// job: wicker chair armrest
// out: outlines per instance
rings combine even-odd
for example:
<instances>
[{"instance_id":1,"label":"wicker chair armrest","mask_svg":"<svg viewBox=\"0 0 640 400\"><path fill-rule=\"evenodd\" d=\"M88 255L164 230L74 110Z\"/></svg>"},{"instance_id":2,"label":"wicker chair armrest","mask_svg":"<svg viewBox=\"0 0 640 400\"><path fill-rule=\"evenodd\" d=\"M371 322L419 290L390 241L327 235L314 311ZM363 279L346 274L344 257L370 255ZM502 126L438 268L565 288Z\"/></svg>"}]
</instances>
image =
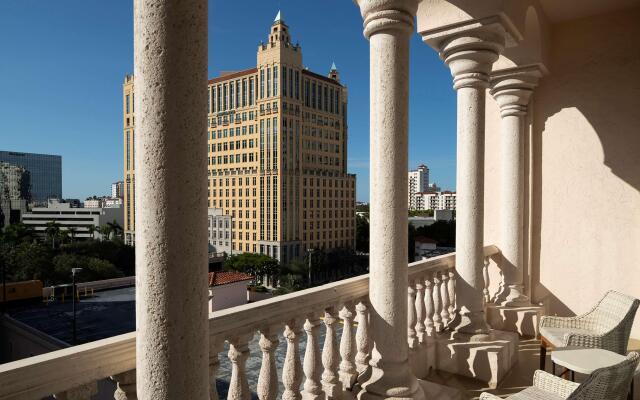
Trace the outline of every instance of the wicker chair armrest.
<instances>
[{"instance_id":1,"label":"wicker chair armrest","mask_svg":"<svg viewBox=\"0 0 640 400\"><path fill-rule=\"evenodd\" d=\"M570 328L582 328L581 319L582 316L567 317L551 316L542 316L540 323L540 327L563 328L569 329Z\"/></svg>"},{"instance_id":2,"label":"wicker chair armrest","mask_svg":"<svg viewBox=\"0 0 640 400\"><path fill-rule=\"evenodd\" d=\"M480 396L480 400L503 400L503 399L495 395L485 392L483 392Z\"/></svg>"},{"instance_id":3,"label":"wicker chair armrest","mask_svg":"<svg viewBox=\"0 0 640 400\"><path fill-rule=\"evenodd\" d=\"M555 394L565 399L569 397L573 391L577 389L579 385L578 383L571 382L541 370L535 370L533 385L538 388L547 392Z\"/></svg>"}]
</instances>

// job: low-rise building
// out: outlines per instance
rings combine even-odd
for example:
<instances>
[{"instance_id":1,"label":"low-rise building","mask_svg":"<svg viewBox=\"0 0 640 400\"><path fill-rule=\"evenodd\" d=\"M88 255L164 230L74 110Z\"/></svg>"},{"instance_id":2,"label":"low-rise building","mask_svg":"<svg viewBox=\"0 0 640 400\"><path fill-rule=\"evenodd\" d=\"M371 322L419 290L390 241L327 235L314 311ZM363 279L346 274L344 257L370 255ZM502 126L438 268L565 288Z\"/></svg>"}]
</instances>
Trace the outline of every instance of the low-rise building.
<instances>
[{"instance_id":1,"label":"low-rise building","mask_svg":"<svg viewBox=\"0 0 640 400\"><path fill-rule=\"evenodd\" d=\"M123 222L123 208L92 208L72 207L72 204L50 199L47 207L35 207L29 212L22 215L22 222L33 229L35 233L44 236L47 228L47 223L54 222L60 225L61 230L74 230L74 238L101 238L101 234L92 229L115 221L122 226Z\"/></svg>"},{"instance_id":2,"label":"low-rise building","mask_svg":"<svg viewBox=\"0 0 640 400\"><path fill-rule=\"evenodd\" d=\"M235 233L233 230L235 222L232 216L225 214L221 208L208 208L208 233L209 253L223 253L232 254L232 241Z\"/></svg>"},{"instance_id":3,"label":"low-rise building","mask_svg":"<svg viewBox=\"0 0 640 400\"><path fill-rule=\"evenodd\" d=\"M420 192L415 194L414 197L415 210L426 210L430 209L435 210L456 210L456 192L448 191L441 191L437 192L427 191L425 192Z\"/></svg>"},{"instance_id":4,"label":"low-rise building","mask_svg":"<svg viewBox=\"0 0 640 400\"><path fill-rule=\"evenodd\" d=\"M248 284L253 280L252 276L244 273L231 271L224 271L220 272L209 272L209 292L210 296L209 303L209 313L216 311L248 303L250 300L247 288Z\"/></svg>"}]
</instances>

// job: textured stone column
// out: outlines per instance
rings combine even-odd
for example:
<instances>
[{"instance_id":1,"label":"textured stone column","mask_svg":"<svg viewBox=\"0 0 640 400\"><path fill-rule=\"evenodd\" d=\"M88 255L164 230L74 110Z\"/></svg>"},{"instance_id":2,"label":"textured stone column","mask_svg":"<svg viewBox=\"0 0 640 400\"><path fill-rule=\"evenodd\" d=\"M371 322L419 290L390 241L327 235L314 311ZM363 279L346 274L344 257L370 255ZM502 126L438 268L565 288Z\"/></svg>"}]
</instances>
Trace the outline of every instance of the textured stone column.
<instances>
[{"instance_id":1,"label":"textured stone column","mask_svg":"<svg viewBox=\"0 0 640 400\"><path fill-rule=\"evenodd\" d=\"M206 125L207 97L207 32L208 0L134 0L134 53L136 128L136 245L137 397L144 400L208 399L209 350L207 300L207 251L206 246L207 228Z\"/></svg>"},{"instance_id":2,"label":"textured stone column","mask_svg":"<svg viewBox=\"0 0 640 400\"><path fill-rule=\"evenodd\" d=\"M502 268L504 281L502 287L502 292L498 294L497 302L507 306L523 306L530 305L530 299L524 294L523 271L523 186L524 176L523 159L524 119L527 113L527 107L532 92L537 83L539 73L536 68L521 68L494 74L491 79L491 93L499 105L502 119L501 132L501 229L500 249L502 254Z\"/></svg>"},{"instance_id":3,"label":"textured stone column","mask_svg":"<svg viewBox=\"0 0 640 400\"><path fill-rule=\"evenodd\" d=\"M482 270L483 264L484 151L485 147L485 91L488 86L490 69L503 48L503 37L490 31L475 30L445 40L440 47L441 56L450 68L457 93L457 199L456 222L456 269L459 275L456 285L457 316L449 326L457 333L473 335L486 335L490 330L485 321L483 307L483 293L484 283Z\"/></svg>"},{"instance_id":4,"label":"textured stone column","mask_svg":"<svg viewBox=\"0 0 640 400\"><path fill-rule=\"evenodd\" d=\"M369 379L362 385L363 389L357 397L361 399L422 399L424 395L409 367L407 335L407 295L408 285L407 262L407 195L409 58L409 42L418 1L414 0L357 0L364 20L364 35L370 40L370 82L371 176L370 195L371 203L370 216L371 220L370 285L370 323L373 346Z\"/></svg>"}]
</instances>

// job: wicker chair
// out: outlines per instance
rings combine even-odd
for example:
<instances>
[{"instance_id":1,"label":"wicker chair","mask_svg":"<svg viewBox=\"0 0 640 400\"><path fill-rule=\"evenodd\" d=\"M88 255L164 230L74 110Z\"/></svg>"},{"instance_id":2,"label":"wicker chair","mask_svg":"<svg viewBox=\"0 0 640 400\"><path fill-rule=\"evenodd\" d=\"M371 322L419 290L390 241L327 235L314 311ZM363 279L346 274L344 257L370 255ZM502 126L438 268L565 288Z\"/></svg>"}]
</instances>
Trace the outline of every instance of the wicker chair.
<instances>
[{"instance_id":1,"label":"wicker chair","mask_svg":"<svg viewBox=\"0 0 640 400\"><path fill-rule=\"evenodd\" d=\"M616 365L594 371L582 384L574 383L540 370L535 371L533 386L507 398L513 400L624 400L628 396L631 382L640 359L640 354L633 352L628 355L626 360ZM485 392L481 394L480 400L502 400L501 398Z\"/></svg>"},{"instance_id":2,"label":"wicker chair","mask_svg":"<svg viewBox=\"0 0 640 400\"><path fill-rule=\"evenodd\" d=\"M541 347L540 356L540 369L545 370L546 348L574 346L606 349L624 355L627 349L628 342L636 311L640 303L639 300L616 291L611 290L587 313L579 316L571 317L543 316L540 322Z\"/></svg>"}]
</instances>

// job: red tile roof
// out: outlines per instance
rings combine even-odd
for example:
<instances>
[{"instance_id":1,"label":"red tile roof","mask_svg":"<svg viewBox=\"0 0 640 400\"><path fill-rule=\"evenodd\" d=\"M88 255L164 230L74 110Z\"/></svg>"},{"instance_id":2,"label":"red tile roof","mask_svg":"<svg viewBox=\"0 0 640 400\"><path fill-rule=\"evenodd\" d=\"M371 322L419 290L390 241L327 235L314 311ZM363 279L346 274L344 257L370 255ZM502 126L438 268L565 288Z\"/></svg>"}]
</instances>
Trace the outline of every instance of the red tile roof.
<instances>
[{"instance_id":1,"label":"red tile roof","mask_svg":"<svg viewBox=\"0 0 640 400\"><path fill-rule=\"evenodd\" d=\"M214 78L209 80L209 84L217 83L247 75L253 74L257 72L257 68L254 68L256 67L244 70L231 73L226 73L223 75Z\"/></svg>"},{"instance_id":2,"label":"red tile roof","mask_svg":"<svg viewBox=\"0 0 640 400\"><path fill-rule=\"evenodd\" d=\"M253 280L252 276L244 273L229 271L231 272L224 271L220 272L209 272L208 276L208 280L209 286L217 286L244 281Z\"/></svg>"}]
</instances>

